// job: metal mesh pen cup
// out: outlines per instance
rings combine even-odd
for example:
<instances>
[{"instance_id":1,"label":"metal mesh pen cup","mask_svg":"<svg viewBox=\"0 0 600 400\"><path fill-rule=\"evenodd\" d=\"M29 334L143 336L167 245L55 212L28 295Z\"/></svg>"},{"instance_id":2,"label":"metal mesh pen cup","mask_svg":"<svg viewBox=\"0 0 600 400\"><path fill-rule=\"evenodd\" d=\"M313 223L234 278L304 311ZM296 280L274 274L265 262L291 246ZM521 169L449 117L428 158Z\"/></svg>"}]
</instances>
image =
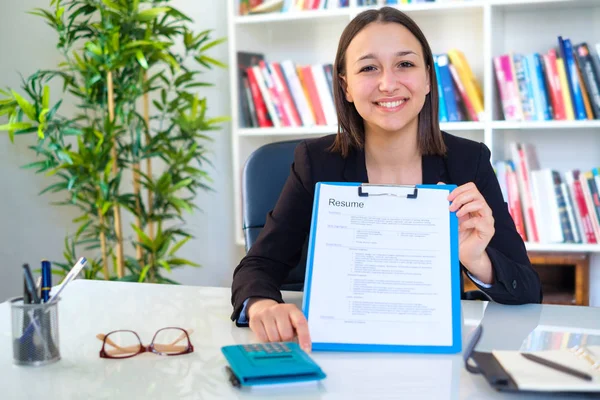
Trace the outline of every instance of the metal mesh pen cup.
<instances>
[{"instance_id":1,"label":"metal mesh pen cup","mask_svg":"<svg viewBox=\"0 0 600 400\"><path fill-rule=\"evenodd\" d=\"M10 300L12 323L13 361L18 365L40 366L50 364L60 360L58 322L58 301L50 303L30 304L24 304L21 297Z\"/></svg>"}]
</instances>

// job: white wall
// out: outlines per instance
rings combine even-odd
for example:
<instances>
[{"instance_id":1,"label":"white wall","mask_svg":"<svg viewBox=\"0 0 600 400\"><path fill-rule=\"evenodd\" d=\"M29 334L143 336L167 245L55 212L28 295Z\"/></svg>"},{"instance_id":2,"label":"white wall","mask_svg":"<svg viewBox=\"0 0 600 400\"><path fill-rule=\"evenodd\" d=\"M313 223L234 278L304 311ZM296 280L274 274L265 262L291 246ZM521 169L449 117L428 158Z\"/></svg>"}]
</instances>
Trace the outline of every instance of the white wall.
<instances>
[{"instance_id":1,"label":"white wall","mask_svg":"<svg viewBox=\"0 0 600 400\"><path fill-rule=\"evenodd\" d=\"M62 260L63 242L66 233L73 232L74 226L70 221L76 214L70 208L51 206L50 202L61 198L46 195L38 197L37 193L49 183L48 178L36 175L31 170L23 170L18 167L36 160L34 154L26 147L34 142L34 136L17 138L15 146L10 143L5 133L0 133L0 187L2 191L0 202L0 301L22 293L21 263L27 262L38 268L40 259ZM202 264L201 268L187 268L175 271L170 277L184 284L195 285L230 286L233 269L241 256L241 249L234 245L233 224L231 212L233 208L231 176L230 127L226 124L223 130L212 134L215 140L208 144L212 153L213 170L209 170L214 181L213 192L199 194L197 204L203 211L187 216L186 223L195 238L179 251L181 256ZM60 60L56 47L56 35L40 18L25 13L36 7L48 8L50 0L3 1L0 17L0 88L19 88L21 73L25 77L41 68L54 68ZM194 31L214 29L214 38L227 36L226 2L210 0L176 0L172 4L195 20ZM204 80L218 84L215 88L202 89L201 93L208 98L209 116L229 115L229 88L227 70L216 70L203 75ZM227 62L227 44L212 48L211 56ZM53 90L53 101L59 97L60 88L56 85Z\"/></svg>"}]
</instances>

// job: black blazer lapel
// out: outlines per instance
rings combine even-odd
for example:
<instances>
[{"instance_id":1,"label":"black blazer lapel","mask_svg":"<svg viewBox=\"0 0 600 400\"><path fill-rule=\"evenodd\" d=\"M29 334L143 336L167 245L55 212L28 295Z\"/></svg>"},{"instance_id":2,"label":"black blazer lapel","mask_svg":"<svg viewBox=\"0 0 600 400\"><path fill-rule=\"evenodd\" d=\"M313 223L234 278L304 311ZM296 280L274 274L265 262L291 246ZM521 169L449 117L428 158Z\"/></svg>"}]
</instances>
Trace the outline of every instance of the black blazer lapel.
<instances>
[{"instance_id":1,"label":"black blazer lapel","mask_svg":"<svg viewBox=\"0 0 600 400\"><path fill-rule=\"evenodd\" d=\"M422 158L422 178L423 184L436 184L439 182L443 182L448 184L453 182L449 182L445 160L442 156L432 155L423 155Z\"/></svg>"},{"instance_id":2,"label":"black blazer lapel","mask_svg":"<svg viewBox=\"0 0 600 400\"><path fill-rule=\"evenodd\" d=\"M365 158L365 154L363 149L353 149L352 151L345 160L343 172L343 179L348 182L368 183L368 176L366 168Z\"/></svg>"}]
</instances>

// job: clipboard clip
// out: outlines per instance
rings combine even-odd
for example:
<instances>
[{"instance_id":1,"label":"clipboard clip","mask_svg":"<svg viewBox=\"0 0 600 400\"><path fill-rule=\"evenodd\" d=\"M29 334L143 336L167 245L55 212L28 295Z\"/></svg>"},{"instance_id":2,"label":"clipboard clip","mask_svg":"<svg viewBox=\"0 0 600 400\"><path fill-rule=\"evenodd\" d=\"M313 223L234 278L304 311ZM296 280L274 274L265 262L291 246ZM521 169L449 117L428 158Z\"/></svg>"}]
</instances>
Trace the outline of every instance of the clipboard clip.
<instances>
[{"instance_id":1,"label":"clipboard clip","mask_svg":"<svg viewBox=\"0 0 600 400\"><path fill-rule=\"evenodd\" d=\"M417 199L418 195L418 188L413 185L396 185L374 184L361 184L358 188L358 197L381 196L390 196L411 199ZM384 192L380 192L370 191L369 188L400 188L413 189L413 193L402 193Z\"/></svg>"}]
</instances>

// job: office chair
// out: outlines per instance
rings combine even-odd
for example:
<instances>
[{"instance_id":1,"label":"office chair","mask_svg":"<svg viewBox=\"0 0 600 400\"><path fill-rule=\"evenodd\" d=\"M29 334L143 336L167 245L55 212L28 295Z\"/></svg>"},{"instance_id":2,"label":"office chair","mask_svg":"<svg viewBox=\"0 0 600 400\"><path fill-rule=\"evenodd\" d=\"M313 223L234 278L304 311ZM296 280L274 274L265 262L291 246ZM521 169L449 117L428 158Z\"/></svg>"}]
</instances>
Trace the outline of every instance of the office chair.
<instances>
[{"instance_id":1,"label":"office chair","mask_svg":"<svg viewBox=\"0 0 600 400\"><path fill-rule=\"evenodd\" d=\"M266 216L274 207L277 201L289 174L294 155L294 150L301 140L292 140L267 144L254 151L248 159L244 167L242 181L243 213L243 227L246 252L250 249L258 237L266 221ZM304 244L301 258L297 266L293 268L281 287L281 290L302 291L304 286L308 237ZM463 284L463 277L461 272L460 282L461 286L461 298L467 300L489 300L488 296L480 291L471 291L464 293Z\"/></svg>"}]
</instances>

